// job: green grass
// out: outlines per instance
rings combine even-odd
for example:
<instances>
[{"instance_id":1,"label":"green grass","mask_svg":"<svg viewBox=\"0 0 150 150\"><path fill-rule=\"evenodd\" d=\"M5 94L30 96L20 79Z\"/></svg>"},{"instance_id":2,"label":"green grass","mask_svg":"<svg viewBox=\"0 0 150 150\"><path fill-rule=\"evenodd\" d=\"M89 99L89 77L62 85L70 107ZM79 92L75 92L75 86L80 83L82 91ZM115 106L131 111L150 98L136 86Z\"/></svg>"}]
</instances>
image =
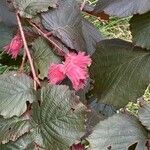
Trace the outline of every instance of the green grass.
<instances>
[{"instance_id":1,"label":"green grass","mask_svg":"<svg viewBox=\"0 0 150 150\"><path fill-rule=\"evenodd\" d=\"M94 24L101 33L105 36L109 38L120 38L126 40L131 41L132 38L129 27L129 21L130 17L126 18L122 18L118 19L120 18L111 17L109 21L100 21L97 17L91 16L84 14L86 15L84 15L86 19L87 19ZM90 4L95 5L97 1L97 0L87 0Z\"/></svg>"},{"instance_id":2,"label":"green grass","mask_svg":"<svg viewBox=\"0 0 150 150\"><path fill-rule=\"evenodd\" d=\"M129 19L131 18L120 18L122 19L116 18L110 18L110 20L108 21L103 21L99 20L95 17L86 15L85 18L87 19L95 25L95 26L102 34L103 35L108 38L120 38L126 40L131 41L132 38L129 27Z\"/></svg>"}]
</instances>

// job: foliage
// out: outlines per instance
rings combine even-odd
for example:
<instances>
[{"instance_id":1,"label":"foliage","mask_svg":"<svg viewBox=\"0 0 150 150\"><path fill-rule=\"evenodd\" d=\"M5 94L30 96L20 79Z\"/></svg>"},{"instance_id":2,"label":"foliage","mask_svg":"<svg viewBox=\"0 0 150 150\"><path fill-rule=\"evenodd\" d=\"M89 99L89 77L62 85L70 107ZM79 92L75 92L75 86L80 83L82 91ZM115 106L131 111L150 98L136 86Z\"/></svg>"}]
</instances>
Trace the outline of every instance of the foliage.
<instances>
[{"instance_id":1,"label":"foliage","mask_svg":"<svg viewBox=\"0 0 150 150\"><path fill-rule=\"evenodd\" d=\"M25 149L34 150L38 149L53 150L83 150L87 148L94 150L149 150L150 144L149 134L150 130L150 104L149 99L150 63L150 42L149 38L150 34L150 4L149 0L142 1L126 0L114 1L116 0L98 0L90 3L80 0L9 0L11 1L0 0L0 53L6 53L5 46L9 45L7 53L12 56L16 47L19 54L15 60L6 54L4 56L0 55L2 62L9 66L9 70L4 66L0 66L1 70L0 81L0 149L7 150L21 150ZM117 39L110 39L102 37L102 35L89 20L91 15L101 22L109 20L111 16L121 18L128 17L132 36L132 40L128 41ZM137 102L137 98L139 100L134 111L130 113L126 108L126 104L131 105ZM20 40L15 40L15 36L21 37ZM20 66L18 68L12 69L14 65ZM79 86L78 90L71 85ZM48 81L50 78L54 82Z\"/></svg>"}]
</instances>

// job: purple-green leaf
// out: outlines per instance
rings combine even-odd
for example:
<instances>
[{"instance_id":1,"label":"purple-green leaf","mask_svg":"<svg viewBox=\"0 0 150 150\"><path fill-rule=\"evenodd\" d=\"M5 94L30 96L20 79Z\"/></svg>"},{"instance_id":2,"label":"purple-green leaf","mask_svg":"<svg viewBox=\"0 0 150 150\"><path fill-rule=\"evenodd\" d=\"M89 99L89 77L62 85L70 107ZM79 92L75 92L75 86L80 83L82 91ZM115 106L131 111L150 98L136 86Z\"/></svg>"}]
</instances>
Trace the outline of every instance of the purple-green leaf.
<instances>
[{"instance_id":1,"label":"purple-green leaf","mask_svg":"<svg viewBox=\"0 0 150 150\"><path fill-rule=\"evenodd\" d=\"M120 108L125 106L129 101L136 102L137 98L141 97L144 93L144 92L148 85L150 80L150 69L149 71L150 63L150 58L149 51L146 51L146 50L139 47L135 47L132 43L128 42L118 39L112 39L110 40L105 40L98 43L96 52L93 55L93 62L90 68L91 78L96 81L94 83L94 88L92 92L92 94L96 96L100 102L101 103L109 104L114 106L119 109Z\"/></svg>"}]
</instances>

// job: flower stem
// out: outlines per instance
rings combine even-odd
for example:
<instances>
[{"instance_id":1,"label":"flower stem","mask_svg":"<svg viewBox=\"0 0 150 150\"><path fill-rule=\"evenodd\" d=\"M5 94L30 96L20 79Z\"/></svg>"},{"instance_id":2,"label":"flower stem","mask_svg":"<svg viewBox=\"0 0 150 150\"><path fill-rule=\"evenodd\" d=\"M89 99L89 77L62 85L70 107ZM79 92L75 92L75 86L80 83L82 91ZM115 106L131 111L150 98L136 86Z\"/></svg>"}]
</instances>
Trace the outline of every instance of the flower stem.
<instances>
[{"instance_id":1,"label":"flower stem","mask_svg":"<svg viewBox=\"0 0 150 150\"><path fill-rule=\"evenodd\" d=\"M19 13L16 13L17 20L19 28L23 42L24 46L24 49L25 51L30 64L31 70L33 75L34 83L34 87L35 91L37 88L37 84L40 85L40 82L37 76L36 77L36 72L34 67L32 58L27 44L25 36L21 22L19 15Z\"/></svg>"}]
</instances>

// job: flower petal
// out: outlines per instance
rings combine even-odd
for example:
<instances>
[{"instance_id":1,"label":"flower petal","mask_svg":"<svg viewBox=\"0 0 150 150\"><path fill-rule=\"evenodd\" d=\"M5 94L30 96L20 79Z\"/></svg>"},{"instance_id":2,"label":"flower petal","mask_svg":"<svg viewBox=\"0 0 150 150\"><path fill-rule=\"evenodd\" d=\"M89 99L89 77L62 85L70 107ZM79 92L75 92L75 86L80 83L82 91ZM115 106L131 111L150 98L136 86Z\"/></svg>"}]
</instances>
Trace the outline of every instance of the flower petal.
<instances>
[{"instance_id":1,"label":"flower petal","mask_svg":"<svg viewBox=\"0 0 150 150\"><path fill-rule=\"evenodd\" d=\"M50 83L53 84L58 84L60 82L66 77L64 73L64 65L62 64L51 64L51 65L48 72L48 78Z\"/></svg>"},{"instance_id":2,"label":"flower petal","mask_svg":"<svg viewBox=\"0 0 150 150\"><path fill-rule=\"evenodd\" d=\"M75 64L76 65L81 68L87 68L85 67L90 66L92 61L89 55L85 55L85 52L79 52L78 54L72 53L68 53L66 56L65 64L66 62L66 64L71 63Z\"/></svg>"},{"instance_id":3,"label":"flower petal","mask_svg":"<svg viewBox=\"0 0 150 150\"><path fill-rule=\"evenodd\" d=\"M22 38L21 38L20 34L16 34L12 40L11 40L10 44L9 44L4 47L4 52L5 50L8 54L12 55L12 58L16 58L20 50L23 46Z\"/></svg>"},{"instance_id":4,"label":"flower petal","mask_svg":"<svg viewBox=\"0 0 150 150\"><path fill-rule=\"evenodd\" d=\"M79 67L78 66L71 63L66 66L65 67L65 73L67 76L71 81L74 89L77 91L80 89L83 89L85 85L87 79L89 75L88 76L88 72L87 69L83 69Z\"/></svg>"}]
</instances>

